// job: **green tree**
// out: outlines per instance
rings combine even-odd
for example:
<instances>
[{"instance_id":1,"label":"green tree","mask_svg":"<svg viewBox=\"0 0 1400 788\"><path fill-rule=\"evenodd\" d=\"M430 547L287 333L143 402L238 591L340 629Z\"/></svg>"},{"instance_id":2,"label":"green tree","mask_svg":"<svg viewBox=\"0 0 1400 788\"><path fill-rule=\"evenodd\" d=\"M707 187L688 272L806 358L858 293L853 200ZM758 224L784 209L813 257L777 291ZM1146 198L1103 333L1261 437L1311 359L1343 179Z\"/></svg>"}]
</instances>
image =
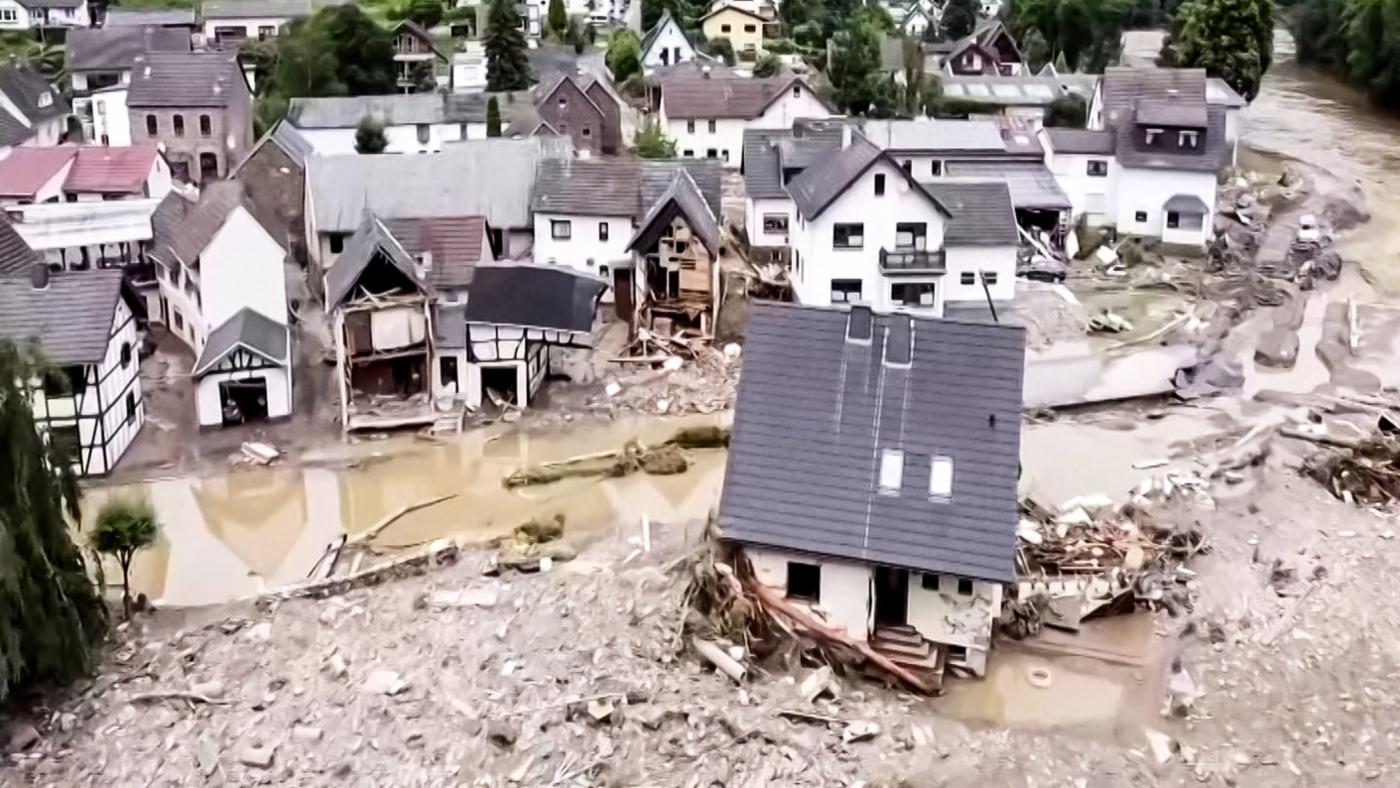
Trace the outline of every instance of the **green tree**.
<instances>
[{"instance_id":1,"label":"green tree","mask_svg":"<svg viewBox=\"0 0 1400 788\"><path fill-rule=\"evenodd\" d=\"M766 53L758 58L753 68L753 76L757 78L765 78L777 76L782 71L782 64L776 55L770 53Z\"/></svg>"},{"instance_id":2,"label":"green tree","mask_svg":"<svg viewBox=\"0 0 1400 788\"><path fill-rule=\"evenodd\" d=\"M676 141L667 138L656 122L652 121L639 126L635 133L633 141L638 157L648 159L661 159L674 158L676 154Z\"/></svg>"},{"instance_id":3,"label":"green tree","mask_svg":"<svg viewBox=\"0 0 1400 788\"><path fill-rule=\"evenodd\" d=\"M1257 95L1262 79L1272 60L1273 21L1273 0L1191 0L1179 8L1169 46L1172 51L1166 58L1182 67L1203 67L1212 76L1220 77L1249 101ZM1376 6L1395 0L1364 0Z\"/></svg>"},{"instance_id":4,"label":"green tree","mask_svg":"<svg viewBox=\"0 0 1400 788\"><path fill-rule=\"evenodd\" d=\"M547 8L547 24L548 32L558 40L562 40L566 32L569 20L563 0L549 0Z\"/></svg>"},{"instance_id":5,"label":"green tree","mask_svg":"<svg viewBox=\"0 0 1400 788\"><path fill-rule=\"evenodd\" d=\"M498 98L492 95L488 100L486 110L486 133L488 138L500 137L502 133L502 121L500 108Z\"/></svg>"},{"instance_id":6,"label":"green tree","mask_svg":"<svg viewBox=\"0 0 1400 788\"><path fill-rule=\"evenodd\" d=\"M942 16L941 27L943 35L949 40L958 40L970 35L977 24L980 11L980 3L976 0L948 0Z\"/></svg>"},{"instance_id":7,"label":"green tree","mask_svg":"<svg viewBox=\"0 0 1400 788\"><path fill-rule=\"evenodd\" d=\"M1128 18L1131 0L1026 0L1018 5L1016 27L1022 31L1023 50L1029 63L1038 70L1044 63L1063 59L1068 69L1099 73L1118 59L1124 27Z\"/></svg>"},{"instance_id":8,"label":"green tree","mask_svg":"<svg viewBox=\"0 0 1400 788\"><path fill-rule=\"evenodd\" d=\"M106 627L106 611L81 552L70 536L69 520L78 521L79 489L70 464L61 447L47 444L35 426L32 409L33 382L42 379L42 365L34 349L0 341L0 704L17 688L67 681L91 670L95 662L94 643Z\"/></svg>"},{"instance_id":9,"label":"green tree","mask_svg":"<svg viewBox=\"0 0 1400 788\"><path fill-rule=\"evenodd\" d=\"M311 27L321 31L321 35L315 39L317 43L329 43L337 68L337 73L348 95L374 95L394 92L396 85L395 52L393 34L368 16L356 4L322 7L311 19ZM289 93L289 98L304 94Z\"/></svg>"},{"instance_id":10,"label":"green tree","mask_svg":"<svg viewBox=\"0 0 1400 788\"><path fill-rule=\"evenodd\" d=\"M1087 104L1078 94L1066 93L1052 102L1047 108L1043 125L1051 127L1084 128L1087 117Z\"/></svg>"},{"instance_id":11,"label":"green tree","mask_svg":"<svg viewBox=\"0 0 1400 788\"><path fill-rule=\"evenodd\" d=\"M721 36L704 41L699 47L701 51L713 57L718 58L728 66L733 66L736 61L735 51L729 38Z\"/></svg>"},{"instance_id":12,"label":"green tree","mask_svg":"<svg viewBox=\"0 0 1400 788\"><path fill-rule=\"evenodd\" d=\"M861 6L852 14L850 24L859 25L869 28L882 35L893 35L896 29L894 22L888 11L882 6L873 4Z\"/></svg>"},{"instance_id":13,"label":"green tree","mask_svg":"<svg viewBox=\"0 0 1400 788\"><path fill-rule=\"evenodd\" d=\"M507 91L528 89L531 80L524 33L520 30L521 20L515 9L513 0L490 0L484 44L487 60L487 89L491 91Z\"/></svg>"},{"instance_id":14,"label":"green tree","mask_svg":"<svg viewBox=\"0 0 1400 788\"><path fill-rule=\"evenodd\" d=\"M866 114L875 102L875 89L879 82L880 42L876 32L864 26L853 25L833 35L830 61L827 76L832 86L836 103L851 115Z\"/></svg>"},{"instance_id":15,"label":"green tree","mask_svg":"<svg viewBox=\"0 0 1400 788\"><path fill-rule=\"evenodd\" d=\"M640 41L634 31L622 27L612 34L605 55L605 63L613 78L614 83L624 82L631 76L642 71Z\"/></svg>"},{"instance_id":16,"label":"green tree","mask_svg":"<svg viewBox=\"0 0 1400 788\"><path fill-rule=\"evenodd\" d=\"M371 114L363 117L357 126L355 137L355 149L358 154L382 154L388 144L383 120L379 116Z\"/></svg>"},{"instance_id":17,"label":"green tree","mask_svg":"<svg viewBox=\"0 0 1400 788\"><path fill-rule=\"evenodd\" d=\"M584 53L588 45L587 40L577 19L575 18L570 18L568 24L566 39L572 46L576 54L580 55Z\"/></svg>"},{"instance_id":18,"label":"green tree","mask_svg":"<svg viewBox=\"0 0 1400 788\"><path fill-rule=\"evenodd\" d=\"M92 547L99 553L115 557L122 572L123 604L124 617L130 619L132 611L132 599L130 591L130 567L136 553L155 543L159 530L154 511L149 501L120 499L108 501L99 512L91 540Z\"/></svg>"},{"instance_id":19,"label":"green tree","mask_svg":"<svg viewBox=\"0 0 1400 788\"><path fill-rule=\"evenodd\" d=\"M399 19L411 21L419 25L429 31L443 22L446 10L440 0L409 0L396 12Z\"/></svg>"}]
</instances>

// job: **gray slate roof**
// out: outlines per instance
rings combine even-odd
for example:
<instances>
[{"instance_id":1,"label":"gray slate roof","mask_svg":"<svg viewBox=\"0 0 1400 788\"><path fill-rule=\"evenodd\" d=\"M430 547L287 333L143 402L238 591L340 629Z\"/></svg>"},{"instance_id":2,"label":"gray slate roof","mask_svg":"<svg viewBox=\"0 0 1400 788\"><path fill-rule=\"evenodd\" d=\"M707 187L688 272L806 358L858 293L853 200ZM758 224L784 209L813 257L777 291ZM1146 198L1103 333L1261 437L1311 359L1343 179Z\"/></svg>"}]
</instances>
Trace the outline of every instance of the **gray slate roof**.
<instances>
[{"instance_id":1,"label":"gray slate roof","mask_svg":"<svg viewBox=\"0 0 1400 788\"><path fill-rule=\"evenodd\" d=\"M657 203L670 188L675 174L681 171L686 173L711 213L716 217L721 215L723 167L718 160L700 160L676 159L643 161L641 165L641 188L639 206L639 214L646 212Z\"/></svg>"},{"instance_id":2,"label":"gray slate roof","mask_svg":"<svg viewBox=\"0 0 1400 788\"><path fill-rule=\"evenodd\" d=\"M1074 154L1091 154L1112 155L1115 150L1115 134L1110 130L1098 130L1048 127L1044 130L1050 141L1055 153Z\"/></svg>"},{"instance_id":3,"label":"gray slate roof","mask_svg":"<svg viewBox=\"0 0 1400 788\"><path fill-rule=\"evenodd\" d=\"M870 341L846 342L848 311L755 301L748 309L745 354L719 516L723 537L747 544L999 582L1013 580L1024 351L1022 328L908 316L874 315ZM882 364L888 333L903 324L912 326L912 365L903 369ZM931 500L928 491L931 456L950 456L954 461L953 492L948 500ZM903 485L897 494L881 494L879 484L880 453L887 448L904 451Z\"/></svg>"},{"instance_id":4,"label":"gray slate roof","mask_svg":"<svg viewBox=\"0 0 1400 788\"><path fill-rule=\"evenodd\" d=\"M996 246L1019 245L1019 238L1010 191L1005 182L960 182L947 179L921 184L952 215L944 235L944 246Z\"/></svg>"},{"instance_id":5,"label":"gray slate roof","mask_svg":"<svg viewBox=\"0 0 1400 788\"><path fill-rule=\"evenodd\" d=\"M198 258L227 220L234 208L242 204L245 197L241 183L237 181L216 181L204 188L197 202L193 202L172 190L158 205L151 218L153 234L150 256L169 265L179 261L192 268L198 268Z\"/></svg>"},{"instance_id":6,"label":"gray slate roof","mask_svg":"<svg viewBox=\"0 0 1400 788\"><path fill-rule=\"evenodd\" d=\"M1060 187L1052 174L1041 161L1030 162L1012 161L990 162L950 161L945 164L945 175L958 178L1003 182L1009 187L1012 204L1017 208L1028 209L1066 209L1072 207L1069 198Z\"/></svg>"},{"instance_id":7,"label":"gray slate roof","mask_svg":"<svg viewBox=\"0 0 1400 788\"><path fill-rule=\"evenodd\" d=\"M599 300L606 287L605 281L596 276L565 267L525 262L501 262L479 265L469 289L465 315L465 322L516 326L576 332L590 332Z\"/></svg>"},{"instance_id":8,"label":"gray slate roof","mask_svg":"<svg viewBox=\"0 0 1400 788\"><path fill-rule=\"evenodd\" d=\"M195 52L149 52L138 55L133 61L131 84L128 96L128 107L229 107L235 102L251 102L246 82L234 51L216 50Z\"/></svg>"},{"instance_id":9,"label":"gray slate roof","mask_svg":"<svg viewBox=\"0 0 1400 788\"><path fill-rule=\"evenodd\" d=\"M685 168L676 167L669 170L657 169L644 175L643 193L644 203L650 206L638 225L637 231L629 242L628 249L646 250L656 243L665 230L676 217L682 217L713 257L719 255L719 213L708 204L695 180ZM653 190L662 189L652 197Z\"/></svg>"},{"instance_id":10,"label":"gray slate roof","mask_svg":"<svg viewBox=\"0 0 1400 788\"><path fill-rule=\"evenodd\" d=\"M201 378L224 358L240 346L274 363L283 364L288 362L288 328L255 310L245 307L211 332L205 346L191 372L195 378Z\"/></svg>"},{"instance_id":11,"label":"gray slate roof","mask_svg":"<svg viewBox=\"0 0 1400 788\"><path fill-rule=\"evenodd\" d=\"M669 119L755 118L761 115L769 105L788 91L794 82L807 83L799 77L747 78L726 78L713 74L708 78L661 76L660 83L666 115Z\"/></svg>"},{"instance_id":12,"label":"gray slate roof","mask_svg":"<svg viewBox=\"0 0 1400 788\"><path fill-rule=\"evenodd\" d=\"M1110 125L1121 119L1128 119L1137 101L1143 98L1164 98L1173 94L1183 101L1206 102L1206 76L1205 69L1179 68L1163 68L1152 66L1117 66L1106 68L1101 85L1103 106L1105 111L1105 124Z\"/></svg>"},{"instance_id":13,"label":"gray slate roof","mask_svg":"<svg viewBox=\"0 0 1400 788\"><path fill-rule=\"evenodd\" d=\"M121 292L123 273L115 269L98 269L93 271L51 273L47 289L39 290L33 288L28 277L0 278L0 338L18 342L38 340L47 360L57 365L99 364L105 357Z\"/></svg>"},{"instance_id":14,"label":"gray slate roof","mask_svg":"<svg viewBox=\"0 0 1400 788\"><path fill-rule=\"evenodd\" d=\"M204 0L200 12L205 19L265 18L294 18L308 16L313 12L313 4L308 0Z\"/></svg>"},{"instance_id":15,"label":"gray slate roof","mask_svg":"<svg viewBox=\"0 0 1400 788\"><path fill-rule=\"evenodd\" d=\"M28 65L11 65L0 66L0 93L7 97L27 120L28 124L4 109L0 109L0 146L17 145L33 136L33 125L71 113L71 106L68 100L52 87L44 77ZM50 98L47 107L39 106L40 97L47 94Z\"/></svg>"},{"instance_id":16,"label":"gray slate roof","mask_svg":"<svg viewBox=\"0 0 1400 788\"><path fill-rule=\"evenodd\" d=\"M818 160L841 149L842 121L811 120L796 122L794 129L745 129L742 168L748 197L758 199L784 199L788 197L782 176L785 160L782 154L790 149L803 154L799 158L808 159L815 155Z\"/></svg>"},{"instance_id":17,"label":"gray slate roof","mask_svg":"<svg viewBox=\"0 0 1400 788\"><path fill-rule=\"evenodd\" d=\"M952 151L1005 152L1007 147L996 122L984 120L868 120L862 126L861 133L880 148L900 152L948 152Z\"/></svg>"},{"instance_id":18,"label":"gray slate roof","mask_svg":"<svg viewBox=\"0 0 1400 788\"><path fill-rule=\"evenodd\" d=\"M455 94L420 93L371 96L304 98L295 98L290 101L286 118L291 125L301 129L338 128L356 128L365 117L371 115L379 117L386 126L455 123L484 123L488 98L483 94Z\"/></svg>"},{"instance_id":19,"label":"gray slate roof","mask_svg":"<svg viewBox=\"0 0 1400 788\"><path fill-rule=\"evenodd\" d=\"M327 309L333 309L341 305L353 290L361 275L377 257L381 256L426 292L426 285L419 276L416 263L399 242L378 219L372 216L366 216L361 226L346 243L343 250L325 276Z\"/></svg>"},{"instance_id":20,"label":"gray slate roof","mask_svg":"<svg viewBox=\"0 0 1400 788\"><path fill-rule=\"evenodd\" d=\"M1207 77L1204 69L1181 69L1150 67L1113 67L1106 69L1102 84L1102 100L1105 126L1115 130L1117 159L1125 167L1214 172L1224 165L1229 149L1225 134L1225 119L1229 108L1226 103L1210 104L1207 98ZM1204 128L1202 148L1199 152L1179 152L1172 150L1143 150L1138 123Z\"/></svg>"},{"instance_id":21,"label":"gray slate roof","mask_svg":"<svg viewBox=\"0 0 1400 788\"><path fill-rule=\"evenodd\" d=\"M32 264L42 262L42 257L32 249L13 227L10 220L0 211L0 276L25 275Z\"/></svg>"},{"instance_id":22,"label":"gray slate roof","mask_svg":"<svg viewBox=\"0 0 1400 788\"><path fill-rule=\"evenodd\" d=\"M316 156L308 160L306 183L317 232L353 232L360 227L367 211L385 219L483 215L494 229L531 228L530 195L539 163L552 148L539 137L521 140L499 139L472 141L445 146L443 151L435 155L407 156L386 154L370 155Z\"/></svg>"},{"instance_id":23,"label":"gray slate roof","mask_svg":"<svg viewBox=\"0 0 1400 788\"><path fill-rule=\"evenodd\" d=\"M637 160L609 157L598 159L575 159L551 160L542 162L537 173L532 201L532 211L539 213L549 213L635 217L638 212L641 166Z\"/></svg>"},{"instance_id":24,"label":"gray slate roof","mask_svg":"<svg viewBox=\"0 0 1400 788\"><path fill-rule=\"evenodd\" d=\"M818 216L876 162L883 159L894 165L894 160L887 154L862 136L857 135L850 145L814 166L809 167L788 182L787 189L799 214L810 221ZM923 190L940 211L946 211L931 194ZM913 182L904 170L895 165L901 176Z\"/></svg>"},{"instance_id":25,"label":"gray slate roof","mask_svg":"<svg viewBox=\"0 0 1400 788\"><path fill-rule=\"evenodd\" d=\"M65 46L65 56L69 71L124 70L131 68L135 57L145 51L190 52L191 38L188 30L172 28L107 26L103 28L80 28L69 31Z\"/></svg>"},{"instance_id":26,"label":"gray slate roof","mask_svg":"<svg viewBox=\"0 0 1400 788\"><path fill-rule=\"evenodd\" d=\"M107 10L103 22L104 28L127 27L194 27L196 22L194 9L166 8L142 8L128 9L113 7Z\"/></svg>"}]
</instances>

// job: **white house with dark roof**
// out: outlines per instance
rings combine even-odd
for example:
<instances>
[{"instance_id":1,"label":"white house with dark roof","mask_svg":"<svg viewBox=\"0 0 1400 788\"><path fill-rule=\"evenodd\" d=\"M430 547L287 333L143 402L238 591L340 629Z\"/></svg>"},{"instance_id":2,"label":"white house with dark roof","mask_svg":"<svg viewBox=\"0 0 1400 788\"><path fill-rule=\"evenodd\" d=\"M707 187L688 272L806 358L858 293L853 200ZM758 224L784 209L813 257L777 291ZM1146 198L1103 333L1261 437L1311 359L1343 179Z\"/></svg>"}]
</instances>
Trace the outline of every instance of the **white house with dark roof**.
<instances>
[{"instance_id":1,"label":"white house with dark roof","mask_svg":"<svg viewBox=\"0 0 1400 788\"><path fill-rule=\"evenodd\" d=\"M1005 586L1014 580L1024 351L1024 329L1006 324L968 323L918 314L873 312L868 307L822 308L759 301L748 306L744 375L740 382L718 521L722 538L740 547L757 582L880 652L936 688L948 666L984 675Z\"/></svg>"},{"instance_id":2,"label":"white house with dark roof","mask_svg":"<svg viewBox=\"0 0 1400 788\"><path fill-rule=\"evenodd\" d=\"M202 31L206 42L210 44L248 40L262 40L277 35L282 27L297 19L308 17L320 7L343 4L341 0L207 0L200 6L200 15L203 21Z\"/></svg>"},{"instance_id":3,"label":"white house with dark roof","mask_svg":"<svg viewBox=\"0 0 1400 788\"><path fill-rule=\"evenodd\" d=\"M90 10L86 0L0 0L0 31L11 30L36 30L46 28L83 28L91 24Z\"/></svg>"},{"instance_id":4,"label":"white house with dark roof","mask_svg":"<svg viewBox=\"0 0 1400 788\"><path fill-rule=\"evenodd\" d=\"M838 152L850 142L852 128L841 119L828 120L800 120L787 129L745 129L742 169L746 188L745 224L749 241L751 259L773 259L786 262L797 217L793 200L786 185L805 169Z\"/></svg>"},{"instance_id":5,"label":"white house with dark roof","mask_svg":"<svg viewBox=\"0 0 1400 788\"><path fill-rule=\"evenodd\" d=\"M388 144L383 153L390 154L440 153L445 143L486 139L486 96L482 94L441 94L429 92L375 96L294 98L289 103L286 119L312 146L318 155L356 154L355 139L358 126L367 117L374 117L382 123Z\"/></svg>"},{"instance_id":6,"label":"white house with dark roof","mask_svg":"<svg viewBox=\"0 0 1400 788\"><path fill-rule=\"evenodd\" d=\"M155 266L160 295L158 317L168 330L191 348L197 357L190 372L196 383L196 411L201 428L289 418L292 410L292 366L284 266L286 251L255 218L239 181L223 181L207 186L196 201L175 190L165 197L152 219L155 236L148 255Z\"/></svg>"},{"instance_id":7,"label":"white house with dark roof","mask_svg":"<svg viewBox=\"0 0 1400 788\"><path fill-rule=\"evenodd\" d=\"M13 148L22 146L45 147L61 144L67 129L67 119L71 113L71 105L47 80L29 65L0 64L0 159Z\"/></svg>"},{"instance_id":8,"label":"white house with dark roof","mask_svg":"<svg viewBox=\"0 0 1400 788\"><path fill-rule=\"evenodd\" d=\"M35 341L54 370L41 381L37 381L31 397L36 426L59 451L71 459L74 472L84 476L104 476L115 467L144 424L144 404L139 373L139 321L145 316L139 301L125 285L121 271L51 272L45 265L31 265L27 275L0 277L0 338L19 343ZM6 247L4 227L0 225L0 248Z\"/></svg>"},{"instance_id":9,"label":"white house with dark roof","mask_svg":"<svg viewBox=\"0 0 1400 788\"><path fill-rule=\"evenodd\" d=\"M820 98L803 78L781 77L762 79L726 77L711 71L689 69L669 72L660 79L659 121L668 138L675 141L677 154L684 158L720 159L728 169L740 167L744 130L753 128L786 129L799 119L833 117L837 112Z\"/></svg>"},{"instance_id":10,"label":"white house with dark roof","mask_svg":"<svg viewBox=\"0 0 1400 788\"><path fill-rule=\"evenodd\" d=\"M652 69L691 61L703 57L667 9L656 23L643 37L641 48L641 61L644 69Z\"/></svg>"}]
</instances>

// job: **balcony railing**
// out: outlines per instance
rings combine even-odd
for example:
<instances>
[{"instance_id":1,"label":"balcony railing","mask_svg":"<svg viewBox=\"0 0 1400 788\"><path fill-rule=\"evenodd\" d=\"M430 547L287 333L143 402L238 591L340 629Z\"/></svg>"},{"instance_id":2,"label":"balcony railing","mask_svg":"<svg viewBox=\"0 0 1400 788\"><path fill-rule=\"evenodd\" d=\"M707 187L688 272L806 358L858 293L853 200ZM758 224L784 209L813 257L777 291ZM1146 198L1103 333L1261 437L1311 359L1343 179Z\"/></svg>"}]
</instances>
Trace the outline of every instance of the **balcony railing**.
<instances>
[{"instance_id":1,"label":"balcony railing","mask_svg":"<svg viewBox=\"0 0 1400 788\"><path fill-rule=\"evenodd\" d=\"M946 272L946 256L943 250L896 249L892 251L882 248L880 252L880 266L883 273L890 274L941 274Z\"/></svg>"}]
</instances>

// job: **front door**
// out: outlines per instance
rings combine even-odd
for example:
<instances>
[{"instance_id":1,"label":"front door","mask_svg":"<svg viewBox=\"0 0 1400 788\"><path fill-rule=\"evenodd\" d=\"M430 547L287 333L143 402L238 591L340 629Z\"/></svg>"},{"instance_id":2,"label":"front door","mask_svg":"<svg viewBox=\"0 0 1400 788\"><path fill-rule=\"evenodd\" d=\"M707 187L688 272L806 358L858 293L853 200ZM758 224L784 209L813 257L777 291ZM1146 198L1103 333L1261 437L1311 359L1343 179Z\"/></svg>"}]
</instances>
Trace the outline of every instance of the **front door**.
<instances>
[{"instance_id":1,"label":"front door","mask_svg":"<svg viewBox=\"0 0 1400 788\"><path fill-rule=\"evenodd\" d=\"M907 624L908 585L909 577L907 570L880 566L876 567L874 575L875 595L875 626L897 626Z\"/></svg>"}]
</instances>

